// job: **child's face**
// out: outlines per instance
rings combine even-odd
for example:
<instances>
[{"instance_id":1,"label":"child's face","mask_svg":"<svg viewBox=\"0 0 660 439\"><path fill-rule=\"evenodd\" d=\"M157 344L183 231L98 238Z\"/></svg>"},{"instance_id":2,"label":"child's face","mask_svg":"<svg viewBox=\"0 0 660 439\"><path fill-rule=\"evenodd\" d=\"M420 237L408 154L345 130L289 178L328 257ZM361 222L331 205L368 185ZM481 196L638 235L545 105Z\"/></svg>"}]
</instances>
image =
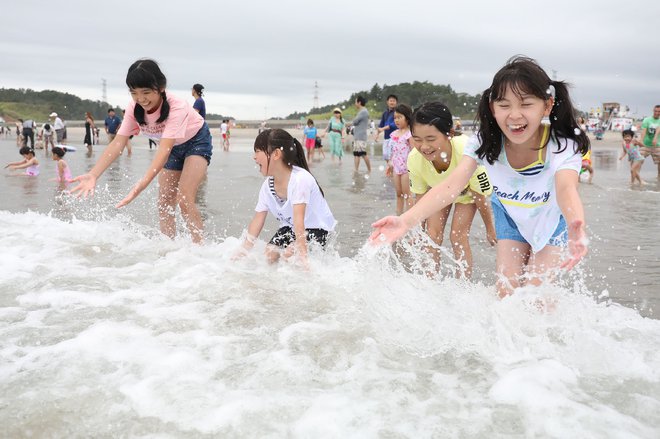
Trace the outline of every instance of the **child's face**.
<instances>
[{"instance_id":1,"label":"child's face","mask_svg":"<svg viewBox=\"0 0 660 439\"><path fill-rule=\"evenodd\" d=\"M23 156L25 160L31 160L34 156L35 155L29 154L22 154L22 156Z\"/></svg>"},{"instance_id":2,"label":"child's face","mask_svg":"<svg viewBox=\"0 0 660 439\"><path fill-rule=\"evenodd\" d=\"M448 137L432 125L419 124L415 124L413 128L412 137L412 144L422 155L426 159L430 161L445 161L451 152L451 144ZM445 153L444 157L441 153Z\"/></svg>"},{"instance_id":3,"label":"child's face","mask_svg":"<svg viewBox=\"0 0 660 439\"><path fill-rule=\"evenodd\" d=\"M268 175L269 166L269 162L268 155L264 151L260 150L256 150L254 154L253 158L259 169L260 173L264 176Z\"/></svg>"},{"instance_id":4,"label":"child's face","mask_svg":"<svg viewBox=\"0 0 660 439\"><path fill-rule=\"evenodd\" d=\"M630 143L632 140L632 136L631 136L628 134L627 134L623 136L623 140L627 143Z\"/></svg>"},{"instance_id":5,"label":"child's face","mask_svg":"<svg viewBox=\"0 0 660 439\"><path fill-rule=\"evenodd\" d=\"M396 126L400 129L409 127L406 119L404 115L395 111L394 116L394 122Z\"/></svg>"},{"instance_id":6,"label":"child's face","mask_svg":"<svg viewBox=\"0 0 660 439\"><path fill-rule=\"evenodd\" d=\"M508 140L514 144L521 145L535 138L541 123L542 118L549 115L552 108L553 100L551 99L545 100L529 94L518 95L509 87L504 95L498 100L490 104L491 110L496 121L499 127Z\"/></svg>"},{"instance_id":7,"label":"child's face","mask_svg":"<svg viewBox=\"0 0 660 439\"><path fill-rule=\"evenodd\" d=\"M156 110L160 106L162 102L162 97L159 90L148 88L137 88L135 89L130 89L131 96L136 103L141 106L144 110L148 112Z\"/></svg>"}]
</instances>

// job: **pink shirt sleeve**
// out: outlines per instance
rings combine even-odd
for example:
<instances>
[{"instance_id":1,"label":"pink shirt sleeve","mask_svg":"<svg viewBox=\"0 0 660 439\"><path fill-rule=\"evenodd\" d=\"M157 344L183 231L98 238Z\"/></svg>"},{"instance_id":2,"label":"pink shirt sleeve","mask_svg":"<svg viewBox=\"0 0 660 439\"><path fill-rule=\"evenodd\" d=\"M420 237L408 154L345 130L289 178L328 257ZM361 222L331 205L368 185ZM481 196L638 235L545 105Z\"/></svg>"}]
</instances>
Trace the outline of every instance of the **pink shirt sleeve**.
<instances>
[{"instance_id":1,"label":"pink shirt sleeve","mask_svg":"<svg viewBox=\"0 0 660 439\"><path fill-rule=\"evenodd\" d=\"M138 135L140 131L139 126L134 116L134 112L135 102L131 101L127 107L124 116L117 134L124 136Z\"/></svg>"}]
</instances>

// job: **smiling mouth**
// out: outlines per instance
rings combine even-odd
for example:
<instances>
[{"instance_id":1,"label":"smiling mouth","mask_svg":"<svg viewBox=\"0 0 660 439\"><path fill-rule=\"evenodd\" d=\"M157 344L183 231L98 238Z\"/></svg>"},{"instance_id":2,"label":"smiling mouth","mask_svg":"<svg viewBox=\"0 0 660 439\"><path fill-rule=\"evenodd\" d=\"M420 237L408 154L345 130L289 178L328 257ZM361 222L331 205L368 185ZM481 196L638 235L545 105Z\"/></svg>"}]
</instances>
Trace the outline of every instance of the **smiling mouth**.
<instances>
[{"instance_id":1,"label":"smiling mouth","mask_svg":"<svg viewBox=\"0 0 660 439\"><path fill-rule=\"evenodd\" d=\"M521 133L526 129L527 125L528 124L508 124L507 126L510 131L514 133Z\"/></svg>"}]
</instances>

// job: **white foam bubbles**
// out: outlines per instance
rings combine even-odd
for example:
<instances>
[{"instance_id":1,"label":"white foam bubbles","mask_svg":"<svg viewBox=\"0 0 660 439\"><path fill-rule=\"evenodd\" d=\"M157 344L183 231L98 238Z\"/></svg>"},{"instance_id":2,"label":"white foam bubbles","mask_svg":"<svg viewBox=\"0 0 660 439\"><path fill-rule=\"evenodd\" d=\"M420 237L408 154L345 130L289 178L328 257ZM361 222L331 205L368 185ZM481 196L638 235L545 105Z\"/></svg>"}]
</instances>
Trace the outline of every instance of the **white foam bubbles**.
<instances>
[{"instance_id":1,"label":"white foam bubbles","mask_svg":"<svg viewBox=\"0 0 660 439\"><path fill-rule=\"evenodd\" d=\"M79 221L69 223L34 213L12 215L0 211L2 276L0 282L0 382L13 402L2 410L9 420L6 435L20 438L30 431L46 431L55 436L120 436L128 431L154 435L273 436L460 436L526 435L568 437L607 436L606 429L651 438L660 416L659 362L660 324L622 306L597 303L591 296L557 287L528 288L505 300L497 300L492 286L447 277L457 266L443 251L441 275L433 280L425 275L431 264L420 250L422 234L395 246L366 246L353 258L340 257L335 250L311 251L309 272L290 264L267 265L263 256L264 241L258 240L254 249L238 262L230 261L239 240L234 237L197 247L184 238L171 241L120 216L103 222ZM553 312L539 310L538 300L555 303Z\"/></svg>"}]
</instances>

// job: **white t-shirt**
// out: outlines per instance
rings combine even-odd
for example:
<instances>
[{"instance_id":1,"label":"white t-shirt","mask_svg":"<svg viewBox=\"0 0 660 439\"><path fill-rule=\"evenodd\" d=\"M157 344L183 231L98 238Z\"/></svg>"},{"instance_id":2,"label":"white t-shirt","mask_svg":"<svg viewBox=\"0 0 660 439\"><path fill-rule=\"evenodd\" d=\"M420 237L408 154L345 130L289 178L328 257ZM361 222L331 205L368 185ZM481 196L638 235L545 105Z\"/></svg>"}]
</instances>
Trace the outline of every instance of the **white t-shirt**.
<instances>
[{"instance_id":1,"label":"white t-shirt","mask_svg":"<svg viewBox=\"0 0 660 439\"><path fill-rule=\"evenodd\" d=\"M53 126L55 130L59 130L64 128L64 125L62 120L58 117L56 117L54 122L54 126Z\"/></svg>"},{"instance_id":2,"label":"white t-shirt","mask_svg":"<svg viewBox=\"0 0 660 439\"><path fill-rule=\"evenodd\" d=\"M222 122L220 127L221 131L221 134L226 134L228 129L228 127L227 123Z\"/></svg>"},{"instance_id":3,"label":"white t-shirt","mask_svg":"<svg viewBox=\"0 0 660 439\"><path fill-rule=\"evenodd\" d=\"M534 175L522 175L509 165L504 147L495 163L491 165L485 160L480 160L475 152L480 146L480 142L477 136L473 135L465 146L464 155L471 157L486 168L488 175L493 186L493 196L497 196L506 211L516 224L521 234L531 246L533 251L537 252L545 247L559 224L561 212L556 199L555 174L560 170L569 169L579 173L581 166L581 153L574 153L575 143L569 139L560 139L561 146L566 148L558 154L557 139L551 136L547 146L545 161L543 167L539 173Z\"/></svg>"},{"instance_id":4,"label":"white t-shirt","mask_svg":"<svg viewBox=\"0 0 660 439\"><path fill-rule=\"evenodd\" d=\"M269 211L278 219L281 228L287 226L293 228L293 205L300 204L306 204L304 223L305 229L316 228L332 231L337 222L333 216L325 199L321 193L315 178L307 171L297 166L293 166L287 189L287 200L281 200L274 193L274 187L271 191L272 177L268 177L262 185L255 211L260 212Z\"/></svg>"}]
</instances>

